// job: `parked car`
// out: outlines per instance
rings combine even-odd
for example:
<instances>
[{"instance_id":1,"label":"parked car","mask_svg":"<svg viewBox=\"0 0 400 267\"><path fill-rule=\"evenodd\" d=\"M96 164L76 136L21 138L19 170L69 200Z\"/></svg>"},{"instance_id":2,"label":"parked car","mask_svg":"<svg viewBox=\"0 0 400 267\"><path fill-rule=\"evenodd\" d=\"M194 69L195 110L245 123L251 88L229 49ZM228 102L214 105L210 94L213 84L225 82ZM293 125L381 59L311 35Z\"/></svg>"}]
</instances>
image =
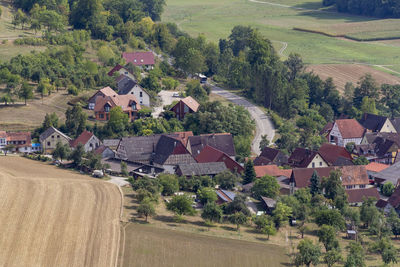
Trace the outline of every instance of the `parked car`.
<instances>
[{"instance_id":1,"label":"parked car","mask_svg":"<svg viewBox=\"0 0 400 267\"><path fill-rule=\"evenodd\" d=\"M180 94L178 92L174 92L172 96L175 97L180 97Z\"/></svg>"},{"instance_id":2,"label":"parked car","mask_svg":"<svg viewBox=\"0 0 400 267\"><path fill-rule=\"evenodd\" d=\"M104 174L102 170L94 170L94 172L92 174L93 177L99 178L103 178L104 176Z\"/></svg>"}]
</instances>

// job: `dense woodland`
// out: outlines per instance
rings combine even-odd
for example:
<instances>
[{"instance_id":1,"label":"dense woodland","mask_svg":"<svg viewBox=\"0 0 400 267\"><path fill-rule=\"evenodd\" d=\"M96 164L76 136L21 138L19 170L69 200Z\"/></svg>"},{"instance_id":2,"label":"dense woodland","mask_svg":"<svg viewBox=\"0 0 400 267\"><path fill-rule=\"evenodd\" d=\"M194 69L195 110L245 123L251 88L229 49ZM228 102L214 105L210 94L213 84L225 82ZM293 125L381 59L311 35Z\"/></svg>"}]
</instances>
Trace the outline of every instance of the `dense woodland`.
<instances>
[{"instance_id":1,"label":"dense woodland","mask_svg":"<svg viewBox=\"0 0 400 267\"><path fill-rule=\"evenodd\" d=\"M384 18L400 18L400 0L391 0L387 1L383 0L323 0L323 5L326 6L336 5L338 12L344 12L359 15L372 16Z\"/></svg>"}]
</instances>

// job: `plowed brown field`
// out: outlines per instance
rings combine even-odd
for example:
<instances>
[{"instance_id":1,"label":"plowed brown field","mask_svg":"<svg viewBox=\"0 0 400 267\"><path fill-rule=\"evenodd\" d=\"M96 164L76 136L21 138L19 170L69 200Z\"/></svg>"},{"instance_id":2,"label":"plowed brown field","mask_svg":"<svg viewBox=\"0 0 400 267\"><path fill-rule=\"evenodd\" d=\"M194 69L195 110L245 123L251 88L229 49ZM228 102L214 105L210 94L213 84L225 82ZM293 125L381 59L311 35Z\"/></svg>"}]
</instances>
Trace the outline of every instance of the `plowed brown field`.
<instances>
[{"instance_id":1,"label":"plowed brown field","mask_svg":"<svg viewBox=\"0 0 400 267\"><path fill-rule=\"evenodd\" d=\"M0 158L0 223L1 227L0 242L0 266L38 266L42 267L63 266L93 266L98 267L107 266L115 266L118 251L119 237L119 220L121 204L121 197L117 187L111 184L41 163L18 157L4 156Z\"/></svg>"},{"instance_id":2,"label":"plowed brown field","mask_svg":"<svg viewBox=\"0 0 400 267\"><path fill-rule=\"evenodd\" d=\"M375 69L369 66L364 65L352 64L320 64L318 65L310 65L307 69L308 71L312 71L320 76L324 80L328 78L328 77L332 77L335 84L338 90L342 92L344 91L345 84L348 82L352 82L354 86L356 86L361 77L365 75L366 73L370 73L376 81L378 85L385 84L400 84L400 78L381 71Z\"/></svg>"}]
</instances>

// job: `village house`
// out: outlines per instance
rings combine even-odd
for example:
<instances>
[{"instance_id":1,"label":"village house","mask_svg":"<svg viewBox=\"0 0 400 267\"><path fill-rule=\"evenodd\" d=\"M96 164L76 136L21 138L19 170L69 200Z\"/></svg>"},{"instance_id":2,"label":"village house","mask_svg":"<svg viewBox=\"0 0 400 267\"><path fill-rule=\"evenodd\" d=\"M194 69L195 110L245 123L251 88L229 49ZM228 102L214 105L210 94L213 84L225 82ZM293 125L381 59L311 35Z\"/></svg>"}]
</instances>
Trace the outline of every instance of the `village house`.
<instances>
[{"instance_id":1,"label":"village house","mask_svg":"<svg viewBox=\"0 0 400 267\"><path fill-rule=\"evenodd\" d=\"M216 133L212 134L204 134L196 136L188 136L187 147L188 151L192 154L195 159L206 146L210 146L224 153L233 159L235 159L236 153L235 149L232 135L229 133Z\"/></svg>"},{"instance_id":2,"label":"village house","mask_svg":"<svg viewBox=\"0 0 400 267\"><path fill-rule=\"evenodd\" d=\"M13 145L14 147L13 152L28 153L32 153L31 133L29 132L9 132L7 133L6 134L6 141L7 145Z\"/></svg>"},{"instance_id":3,"label":"village house","mask_svg":"<svg viewBox=\"0 0 400 267\"><path fill-rule=\"evenodd\" d=\"M94 153L100 155L103 159L106 158L113 158L115 157L115 153L111 148L106 146L104 145L105 144L101 145L94 150Z\"/></svg>"},{"instance_id":4,"label":"village house","mask_svg":"<svg viewBox=\"0 0 400 267\"><path fill-rule=\"evenodd\" d=\"M69 145L70 140L72 139L57 129L53 127L50 127L42 133L39 138L40 143L42 147L44 153L50 153L55 149L58 142L59 142L64 145L66 144Z\"/></svg>"},{"instance_id":5,"label":"village house","mask_svg":"<svg viewBox=\"0 0 400 267\"><path fill-rule=\"evenodd\" d=\"M394 185L396 186L399 184L400 174L400 162L396 162L396 163L376 173L372 174L371 175L376 183L379 184L384 184L390 182Z\"/></svg>"},{"instance_id":6,"label":"village house","mask_svg":"<svg viewBox=\"0 0 400 267\"><path fill-rule=\"evenodd\" d=\"M382 171L390 166L390 165L375 162L371 162L367 165L365 165L366 170L370 180L374 178L372 177L379 172Z\"/></svg>"},{"instance_id":7,"label":"village house","mask_svg":"<svg viewBox=\"0 0 400 267\"><path fill-rule=\"evenodd\" d=\"M329 133L329 142L336 145L344 147L349 143L353 142L357 145L361 143L363 137L366 130L359 122L354 119L340 119L335 121L331 131Z\"/></svg>"},{"instance_id":8,"label":"village house","mask_svg":"<svg viewBox=\"0 0 400 267\"><path fill-rule=\"evenodd\" d=\"M292 167L293 168L317 168L328 167L328 164L324 159L318 152L302 148L296 148L292 153L289 158L288 161L288 165Z\"/></svg>"},{"instance_id":9,"label":"village house","mask_svg":"<svg viewBox=\"0 0 400 267\"><path fill-rule=\"evenodd\" d=\"M128 70L124 67L118 64L114 67L108 72L108 76L112 76L116 73L119 73L117 74L127 76L134 80L136 79L134 75Z\"/></svg>"},{"instance_id":10,"label":"village house","mask_svg":"<svg viewBox=\"0 0 400 267\"><path fill-rule=\"evenodd\" d=\"M208 176L213 177L222 172L226 171L227 169L225 163L221 162L211 162L209 163L196 163L182 164L178 164L177 168L176 169L176 174L179 176L193 177L194 176Z\"/></svg>"},{"instance_id":11,"label":"village house","mask_svg":"<svg viewBox=\"0 0 400 267\"><path fill-rule=\"evenodd\" d=\"M275 164L279 166L287 165L288 161L288 156L286 155L282 152L280 150L268 147L264 147L260 155L254 160L254 164L255 166L259 166L271 164Z\"/></svg>"},{"instance_id":12,"label":"village house","mask_svg":"<svg viewBox=\"0 0 400 267\"><path fill-rule=\"evenodd\" d=\"M108 121L110 118L110 113L111 109L117 106L121 107L123 112L128 115L130 121L132 121L136 118L141 107L137 99L134 95L112 95L114 96L98 97L96 99L96 103L94 108L95 116L96 120L103 121Z\"/></svg>"},{"instance_id":13,"label":"village house","mask_svg":"<svg viewBox=\"0 0 400 267\"><path fill-rule=\"evenodd\" d=\"M200 105L197 101L190 96L186 97L187 98L182 99L169 110L175 113L175 117L180 120L183 120L186 114L190 113L194 113L197 112Z\"/></svg>"},{"instance_id":14,"label":"village house","mask_svg":"<svg viewBox=\"0 0 400 267\"><path fill-rule=\"evenodd\" d=\"M7 135L5 131L0 131L0 151L3 151L5 147L7 144Z\"/></svg>"},{"instance_id":15,"label":"village house","mask_svg":"<svg viewBox=\"0 0 400 267\"><path fill-rule=\"evenodd\" d=\"M326 161L329 166L339 166L354 165L352 161L353 161L353 159L350 153L343 147L327 143L323 144L322 144L318 151L319 155Z\"/></svg>"},{"instance_id":16,"label":"village house","mask_svg":"<svg viewBox=\"0 0 400 267\"><path fill-rule=\"evenodd\" d=\"M272 213L276 206L277 201L271 198L261 196L263 206L267 214L272 215Z\"/></svg>"},{"instance_id":17,"label":"village house","mask_svg":"<svg viewBox=\"0 0 400 267\"><path fill-rule=\"evenodd\" d=\"M134 95L139 101L140 105L150 107L150 100L151 98L149 93L144 89L134 80L124 75L120 75L124 77L120 78L117 83L118 89L118 94L121 95Z\"/></svg>"},{"instance_id":18,"label":"village house","mask_svg":"<svg viewBox=\"0 0 400 267\"><path fill-rule=\"evenodd\" d=\"M384 116L376 115L374 114L364 113L360 121L360 123L367 131L372 132L382 132L393 133L397 133L397 132L394 126L390 120L390 119Z\"/></svg>"},{"instance_id":19,"label":"village house","mask_svg":"<svg viewBox=\"0 0 400 267\"><path fill-rule=\"evenodd\" d=\"M221 151L208 145L206 145L206 147L198 154L196 158L195 158L198 163L219 162L224 162L227 168L231 171L237 173L242 173L244 170L243 166L242 166L228 155Z\"/></svg>"},{"instance_id":20,"label":"village house","mask_svg":"<svg viewBox=\"0 0 400 267\"><path fill-rule=\"evenodd\" d=\"M373 198L377 201L381 198L378 191L376 187L368 187L370 188L345 190L347 197L348 203L353 206L361 206L364 201L364 199Z\"/></svg>"},{"instance_id":21,"label":"village house","mask_svg":"<svg viewBox=\"0 0 400 267\"><path fill-rule=\"evenodd\" d=\"M96 150L101 144L101 142L94 134L86 130L80 134L76 139L71 141L70 143L70 147L73 149L74 149L80 144L82 144L85 152L88 152Z\"/></svg>"},{"instance_id":22,"label":"village house","mask_svg":"<svg viewBox=\"0 0 400 267\"><path fill-rule=\"evenodd\" d=\"M151 52L124 52L122 55L123 59L125 59L126 63L131 63L135 66L148 70L150 70L154 68L155 62L155 58L153 53Z\"/></svg>"},{"instance_id":23,"label":"village house","mask_svg":"<svg viewBox=\"0 0 400 267\"><path fill-rule=\"evenodd\" d=\"M229 203L233 201L235 199L236 195L234 192L226 190L221 189L217 189L219 190L216 190L217 198L217 204L220 205L225 203Z\"/></svg>"},{"instance_id":24,"label":"village house","mask_svg":"<svg viewBox=\"0 0 400 267\"><path fill-rule=\"evenodd\" d=\"M388 133L384 132L378 133L371 133L367 132L364 136L360 145L356 145L354 149L353 153L357 155L366 157L369 161L373 162L377 162L385 164L393 164L396 160L399 153L400 143L400 135L397 133Z\"/></svg>"},{"instance_id":25,"label":"village house","mask_svg":"<svg viewBox=\"0 0 400 267\"><path fill-rule=\"evenodd\" d=\"M100 97L105 97L109 96L110 97L118 94L113 90L113 89L109 87L105 87L97 91L93 96L89 98L88 103L88 109L90 110L94 110L97 98Z\"/></svg>"},{"instance_id":26,"label":"village house","mask_svg":"<svg viewBox=\"0 0 400 267\"><path fill-rule=\"evenodd\" d=\"M377 202L376 205L379 208L383 210L385 214L388 214L392 208L393 209L400 215L400 186L397 186L392 194L387 201L382 199Z\"/></svg>"}]
</instances>

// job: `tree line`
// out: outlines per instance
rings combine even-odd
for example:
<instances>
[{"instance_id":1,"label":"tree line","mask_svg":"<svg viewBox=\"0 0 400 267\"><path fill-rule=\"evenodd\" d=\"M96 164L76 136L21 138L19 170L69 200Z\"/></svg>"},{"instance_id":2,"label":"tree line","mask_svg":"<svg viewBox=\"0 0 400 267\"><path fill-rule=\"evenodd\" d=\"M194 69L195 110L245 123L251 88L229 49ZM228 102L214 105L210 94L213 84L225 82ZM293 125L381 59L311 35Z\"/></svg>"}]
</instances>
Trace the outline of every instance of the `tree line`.
<instances>
[{"instance_id":1,"label":"tree line","mask_svg":"<svg viewBox=\"0 0 400 267\"><path fill-rule=\"evenodd\" d=\"M400 6L399 1L395 0L386 1L382 0L323 0L323 5L326 6L336 5L337 11L340 12L344 12L359 15L371 16L383 18L400 18Z\"/></svg>"}]
</instances>

